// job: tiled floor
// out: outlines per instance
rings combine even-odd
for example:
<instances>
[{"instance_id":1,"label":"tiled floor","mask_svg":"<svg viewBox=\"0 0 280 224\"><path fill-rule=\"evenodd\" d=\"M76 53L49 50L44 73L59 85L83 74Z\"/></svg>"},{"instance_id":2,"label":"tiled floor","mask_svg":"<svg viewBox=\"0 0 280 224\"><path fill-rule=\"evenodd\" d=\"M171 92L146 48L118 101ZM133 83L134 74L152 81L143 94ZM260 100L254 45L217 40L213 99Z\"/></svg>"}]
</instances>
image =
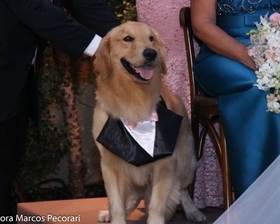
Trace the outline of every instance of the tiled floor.
<instances>
[{"instance_id":1,"label":"tiled floor","mask_svg":"<svg viewBox=\"0 0 280 224\"><path fill-rule=\"evenodd\" d=\"M97 215L99 210L103 210L108 208L107 198L84 199L61 200L57 201L48 201L25 203L18 203L18 215L29 215L43 217L48 217L48 215L59 216L67 214L67 215L76 216L78 215L81 219L79 222L69 222L69 224L86 224L90 223L93 224L97 224ZM146 224L146 218L144 214L144 204L145 203L141 202L137 209L128 217L128 224ZM201 211L207 216L207 222L204 224L211 224L221 215L223 211L217 208L208 208ZM170 224L190 224L193 222L189 222L184 218L183 213L179 212L175 214L175 217L171 220ZM32 224L32 222L24 222L24 224ZM19 222L18 224L23 224L23 222ZM55 223L50 221L48 223ZM41 223L45 223L47 222L39 222Z\"/></svg>"},{"instance_id":2,"label":"tiled floor","mask_svg":"<svg viewBox=\"0 0 280 224\"><path fill-rule=\"evenodd\" d=\"M207 217L207 221L202 224L213 224L216 219L223 213L223 211L222 209L214 208L207 208L202 210L201 210L206 216ZM191 222L189 221L185 218L183 213L179 212L177 213L176 213L174 217L169 223L170 224L194 224L194 222ZM130 224L144 224L146 220L144 217L143 217L138 220L131 220L127 223Z\"/></svg>"},{"instance_id":3,"label":"tiled floor","mask_svg":"<svg viewBox=\"0 0 280 224\"><path fill-rule=\"evenodd\" d=\"M223 212L223 210L218 208L208 208L201 210L205 215L207 217L207 221L203 223L205 224L212 224ZM183 215L183 213L176 213L175 217L174 218L170 223L171 224L193 224L193 222L190 222L185 219Z\"/></svg>"}]
</instances>

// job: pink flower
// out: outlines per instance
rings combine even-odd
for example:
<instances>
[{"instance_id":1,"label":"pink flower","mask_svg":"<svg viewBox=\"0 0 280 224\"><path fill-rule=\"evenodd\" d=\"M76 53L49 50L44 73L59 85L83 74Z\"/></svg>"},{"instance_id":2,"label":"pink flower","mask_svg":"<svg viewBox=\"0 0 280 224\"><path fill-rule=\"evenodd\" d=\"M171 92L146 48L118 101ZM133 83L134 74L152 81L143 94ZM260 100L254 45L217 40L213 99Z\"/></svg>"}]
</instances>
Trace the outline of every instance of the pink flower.
<instances>
[{"instance_id":1,"label":"pink flower","mask_svg":"<svg viewBox=\"0 0 280 224\"><path fill-rule=\"evenodd\" d=\"M270 21L273 26L275 26L279 23L280 19L280 13L273 13L269 18Z\"/></svg>"},{"instance_id":2,"label":"pink flower","mask_svg":"<svg viewBox=\"0 0 280 224\"><path fill-rule=\"evenodd\" d=\"M280 69L280 13L273 13L268 19L268 14L265 15L265 17L260 16L260 23L256 23L257 28L256 30L252 30L247 34L250 34L250 39L251 43L248 47L248 53L256 64L257 70L255 71L257 78L256 83L252 84L259 89L267 92L267 111L273 112L279 114L280 114L280 75L279 77Z\"/></svg>"}]
</instances>

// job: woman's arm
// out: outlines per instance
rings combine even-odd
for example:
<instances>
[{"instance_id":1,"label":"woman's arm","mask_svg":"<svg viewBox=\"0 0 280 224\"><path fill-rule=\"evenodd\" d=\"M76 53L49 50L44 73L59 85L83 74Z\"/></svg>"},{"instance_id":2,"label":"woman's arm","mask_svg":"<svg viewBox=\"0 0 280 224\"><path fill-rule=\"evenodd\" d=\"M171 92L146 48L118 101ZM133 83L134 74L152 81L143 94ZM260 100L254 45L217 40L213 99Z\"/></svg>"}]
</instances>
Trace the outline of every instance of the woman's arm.
<instances>
[{"instance_id":1,"label":"woman's arm","mask_svg":"<svg viewBox=\"0 0 280 224\"><path fill-rule=\"evenodd\" d=\"M217 0L191 0L191 14L193 30L195 35L202 41L212 50L217 53L230 58L238 61L242 63L250 68L255 70L255 64L250 57L247 52L247 46L237 41L216 25L216 18Z\"/></svg>"}]
</instances>

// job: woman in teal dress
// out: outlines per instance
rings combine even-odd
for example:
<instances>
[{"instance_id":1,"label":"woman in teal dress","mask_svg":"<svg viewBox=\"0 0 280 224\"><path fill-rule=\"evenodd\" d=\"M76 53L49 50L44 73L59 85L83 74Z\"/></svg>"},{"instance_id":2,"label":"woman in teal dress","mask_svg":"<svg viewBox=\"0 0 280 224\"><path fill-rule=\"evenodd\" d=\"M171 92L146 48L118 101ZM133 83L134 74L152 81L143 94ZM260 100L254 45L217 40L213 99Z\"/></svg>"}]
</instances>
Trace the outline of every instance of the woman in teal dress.
<instances>
[{"instance_id":1,"label":"woman in teal dress","mask_svg":"<svg viewBox=\"0 0 280 224\"><path fill-rule=\"evenodd\" d=\"M266 97L266 92L258 89L253 85L256 81L256 77L255 73L256 67L254 63L247 53L247 47L250 42L249 35L246 35L249 31L256 28L254 22L259 22L260 16L269 15L274 12L278 12L280 8L280 0L192 0L191 3L193 28L195 35L205 43L201 48L194 66L194 71L196 79L203 89L209 93L218 97L220 111L227 142L228 152L232 181L236 197L240 196L259 176L274 160L280 153L280 114L276 114L271 112L267 112Z\"/></svg>"}]
</instances>

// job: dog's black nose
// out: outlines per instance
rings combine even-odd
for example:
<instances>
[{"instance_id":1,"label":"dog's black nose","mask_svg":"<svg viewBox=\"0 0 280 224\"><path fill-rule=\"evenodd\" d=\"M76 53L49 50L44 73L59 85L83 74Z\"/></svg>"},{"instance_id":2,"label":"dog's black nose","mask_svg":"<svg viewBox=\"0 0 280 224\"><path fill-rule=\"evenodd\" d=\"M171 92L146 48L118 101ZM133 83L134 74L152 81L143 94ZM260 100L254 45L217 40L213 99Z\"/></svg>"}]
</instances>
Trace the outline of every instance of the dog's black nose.
<instances>
[{"instance_id":1,"label":"dog's black nose","mask_svg":"<svg viewBox=\"0 0 280 224\"><path fill-rule=\"evenodd\" d=\"M143 51L143 55L147 61L152 61L157 57L157 53L154 49L148 48Z\"/></svg>"}]
</instances>

